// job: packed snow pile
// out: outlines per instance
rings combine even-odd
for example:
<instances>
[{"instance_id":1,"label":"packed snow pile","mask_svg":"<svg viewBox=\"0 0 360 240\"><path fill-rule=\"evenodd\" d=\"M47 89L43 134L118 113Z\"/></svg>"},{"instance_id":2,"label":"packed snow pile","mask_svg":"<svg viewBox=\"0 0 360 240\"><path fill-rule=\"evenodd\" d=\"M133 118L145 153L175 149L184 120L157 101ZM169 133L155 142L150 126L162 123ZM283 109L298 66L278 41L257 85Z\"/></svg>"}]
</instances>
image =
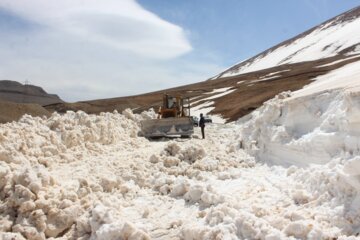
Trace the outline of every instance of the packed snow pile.
<instances>
[{"instance_id":1,"label":"packed snow pile","mask_svg":"<svg viewBox=\"0 0 360 240\"><path fill-rule=\"evenodd\" d=\"M76 225L76 233L81 235L93 233L96 240L97 233L92 226L88 224L88 219L80 218L91 204L88 196L89 192L106 191L111 190L112 179L117 186L117 179L102 178L99 184L91 183L85 179L76 180L78 188L68 191L61 183L71 179L55 178L51 172L60 163L71 165L73 163L80 163L90 156L96 156L107 151L107 146L115 145L129 151L141 144L143 139L137 139L137 134L139 130L138 123L143 117L133 115L131 111L126 110L123 115L116 113L106 113L99 116L88 115L83 112L69 112L62 116L55 113L48 119L36 118L26 115L20 121L2 125L0 129L0 201L0 232L15 232L1 235L3 238L28 239L45 239L45 237L59 237ZM127 225L127 231L132 230Z\"/></svg>"},{"instance_id":2,"label":"packed snow pile","mask_svg":"<svg viewBox=\"0 0 360 240\"><path fill-rule=\"evenodd\" d=\"M150 141L138 135L140 120L156 117L153 111L137 115L126 109L123 113L104 113L98 116L71 112L61 115L55 113L49 118L37 118L26 116L17 122L0 125L0 239L159 239L353 239L360 232L359 161L357 146L358 93L330 91L320 95L297 98L290 93L285 93L270 101L241 124L211 124L206 126L206 140L199 139L199 128L192 139L162 139ZM317 141L325 147L317 147Z\"/></svg>"}]
</instances>

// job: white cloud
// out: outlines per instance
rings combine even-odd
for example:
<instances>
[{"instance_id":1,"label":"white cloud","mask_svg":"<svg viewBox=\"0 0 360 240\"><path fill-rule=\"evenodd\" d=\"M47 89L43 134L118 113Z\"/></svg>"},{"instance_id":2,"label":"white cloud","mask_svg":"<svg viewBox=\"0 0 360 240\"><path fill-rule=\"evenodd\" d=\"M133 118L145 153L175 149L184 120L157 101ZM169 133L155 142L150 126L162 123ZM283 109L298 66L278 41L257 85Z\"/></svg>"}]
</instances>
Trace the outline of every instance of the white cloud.
<instances>
[{"instance_id":1,"label":"white cloud","mask_svg":"<svg viewBox=\"0 0 360 240\"><path fill-rule=\"evenodd\" d=\"M182 28L161 19L152 13L145 10L133 0L104 0L100 1L90 0L0 0L0 7L8 10L28 20L44 26L26 31L0 32L4 36L0 42L0 79L7 79L23 82L27 79L32 84L43 87L48 92L57 94L67 101L74 101L116 97L144 93L196 82L204 80L223 70L225 66L218 66L213 58L205 57L206 61L193 59L195 53L183 55L192 49Z\"/></svg>"},{"instance_id":2,"label":"white cloud","mask_svg":"<svg viewBox=\"0 0 360 240\"><path fill-rule=\"evenodd\" d=\"M144 57L165 59L177 57L188 52L192 49L190 43L186 38L183 28L163 20L157 16L141 7L135 0L60 0L0 0L0 7L9 10L18 15L33 22L49 27L53 30L61 31L65 34L69 34L112 47L116 49L128 51Z\"/></svg>"}]
</instances>

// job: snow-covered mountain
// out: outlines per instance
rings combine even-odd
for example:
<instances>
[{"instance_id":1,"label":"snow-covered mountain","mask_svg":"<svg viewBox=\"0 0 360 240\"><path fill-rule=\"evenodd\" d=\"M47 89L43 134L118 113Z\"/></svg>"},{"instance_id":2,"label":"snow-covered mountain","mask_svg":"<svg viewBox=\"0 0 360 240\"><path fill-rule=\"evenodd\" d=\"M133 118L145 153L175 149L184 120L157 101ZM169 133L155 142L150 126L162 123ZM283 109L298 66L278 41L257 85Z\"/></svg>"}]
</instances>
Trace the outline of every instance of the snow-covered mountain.
<instances>
[{"instance_id":1,"label":"snow-covered mountain","mask_svg":"<svg viewBox=\"0 0 360 240\"><path fill-rule=\"evenodd\" d=\"M241 74L260 70L277 66L321 59L341 55L348 56L360 53L360 7L357 7L323 23L295 37L273 47L257 55L234 66L219 74L214 78L220 78L234 76Z\"/></svg>"}]
</instances>

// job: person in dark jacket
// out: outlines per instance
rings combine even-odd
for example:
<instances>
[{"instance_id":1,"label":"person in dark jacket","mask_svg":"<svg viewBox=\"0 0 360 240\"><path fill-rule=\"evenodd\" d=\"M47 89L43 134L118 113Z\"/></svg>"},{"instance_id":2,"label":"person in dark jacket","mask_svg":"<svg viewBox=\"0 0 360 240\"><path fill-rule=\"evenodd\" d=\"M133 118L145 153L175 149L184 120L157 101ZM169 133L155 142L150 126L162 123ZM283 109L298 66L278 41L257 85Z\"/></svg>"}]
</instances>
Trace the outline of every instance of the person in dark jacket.
<instances>
[{"instance_id":1,"label":"person in dark jacket","mask_svg":"<svg viewBox=\"0 0 360 240\"><path fill-rule=\"evenodd\" d=\"M199 125L201 128L202 138L205 139L205 134L204 130L205 126L205 120L202 113L200 115Z\"/></svg>"}]
</instances>

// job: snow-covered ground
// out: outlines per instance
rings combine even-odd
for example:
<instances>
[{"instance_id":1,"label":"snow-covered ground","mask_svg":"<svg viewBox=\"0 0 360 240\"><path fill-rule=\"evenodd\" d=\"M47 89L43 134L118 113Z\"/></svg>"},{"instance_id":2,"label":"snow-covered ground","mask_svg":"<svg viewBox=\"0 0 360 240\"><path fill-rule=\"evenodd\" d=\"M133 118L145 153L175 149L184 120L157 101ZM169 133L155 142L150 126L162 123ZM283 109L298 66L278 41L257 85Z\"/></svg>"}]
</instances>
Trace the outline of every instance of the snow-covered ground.
<instances>
[{"instance_id":1,"label":"snow-covered ground","mask_svg":"<svg viewBox=\"0 0 360 240\"><path fill-rule=\"evenodd\" d=\"M231 124L210 124L206 126L206 140L200 139L198 127L192 139L171 138L150 141L138 135L141 120L157 117L152 110L136 116L129 109L121 113L103 113L97 116L79 112L69 112L63 115L55 113L49 118L25 116L19 121L0 125L0 239L101 239L105 240L126 239L305 239L359 239L360 228L360 114L359 63L352 63L321 77L301 90L294 92L284 92L267 102L254 112ZM215 94L229 93L230 89L222 89Z\"/></svg>"},{"instance_id":2,"label":"snow-covered ground","mask_svg":"<svg viewBox=\"0 0 360 240\"><path fill-rule=\"evenodd\" d=\"M360 190L359 125L359 94L334 90L327 93L295 98L289 93L283 93L249 116L235 124L214 124L206 126L206 140L200 140L198 128L193 139L163 139L151 141L137 135L140 120L154 117L153 111L136 116L129 110L119 113L105 113L98 116L69 112L64 115L53 114L49 119L24 116L21 121L0 125L0 235L2 239L43 239L47 238L78 239L277 239L355 239L360 230Z\"/></svg>"}]
</instances>

